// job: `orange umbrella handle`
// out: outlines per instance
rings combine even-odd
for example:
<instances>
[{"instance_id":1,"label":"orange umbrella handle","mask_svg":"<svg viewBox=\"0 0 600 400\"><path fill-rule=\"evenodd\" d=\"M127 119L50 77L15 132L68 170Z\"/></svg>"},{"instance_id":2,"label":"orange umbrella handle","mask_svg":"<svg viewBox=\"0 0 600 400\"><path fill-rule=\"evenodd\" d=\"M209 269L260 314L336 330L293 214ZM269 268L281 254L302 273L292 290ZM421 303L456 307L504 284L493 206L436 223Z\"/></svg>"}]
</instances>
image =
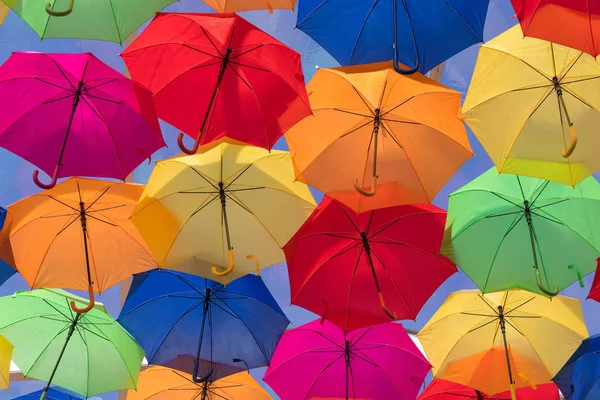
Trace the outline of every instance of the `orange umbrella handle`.
<instances>
[{"instance_id":1,"label":"orange umbrella handle","mask_svg":"<svg viewBox=\"0 0 600 400\"><path fill-rule=\"evenodd\" d=\"M226 276L232 273L235 267L234 255L232 250L228 250L229 266L225 271L221 272L218 271L216 266L212 266L212 273L217 276L222 277Z\"/></svg>"},{"instance_id":2,"label":"orange umbrella handle","mask_svg":"<svg viewBox=\"0 0 600 400\"><path fill-rule=\"evenodd\" d=\"M70 0L69 5L68 3L68 8L63 11L58 11L52 10L52 4L47 2L46 7L46 11L49 15L54 16L60 16L60 17L69 15L72 11L74 6L74 0Z\"/></svg>"},{"instance_id":3,"label":"orange umbrella handle","mask_svg":"<svg viewBox=\"0 0 600 400\"><path fill-rule=\"evenodd\" d=\"M260 271L260 267L257 256L252 254L250 254L246 256L247 261L248 260L255 260L256 267L255 274L257 276L259 275Z\"/></svg>"},{"instance_id":4,"label":"orange umbrella handle","mask_svg":"<svg viewBox=\"0 0 600 400\"><path fill-rule=\"evenodd\" d=\"M42 183L39 179L39 170L34 170L33 175L33 180L35 184L39 187L43 189L49 189L53 188L56 184L57 183L58 175L60 167L58 164L55 168L54 173L53 173L51 182L47 184Z\"/></svg>"},{"instance_id":5,"label":"orange umbrella handle","mask_svg":"<svg viewBox=\"0 0 600 400\"><path fill-rule=\"evenodd\" d=\"M558 295L559 291L558 287L554 286L554 291L549 290L551 289L546 289L543 285L540 272L538 268L536 268L536 279L538 287L543 293L550 297L552 297Z\"/></svg>"},{"instance_id":6,"label":"orange umbrella handle","mask_svg":"<svg viewBox=\"0 0 600 400\"><path fill-rule=\"evenodd\" d=\"M181 131L178 136L177 141L179 147L181 151L185 153L185 154L192 155L196 153L199 147L200 137L200 132L198 135L195 139L193 147L190 149L186 148L183 142L184 135Z\"/></svg>"},{"instance_id":7,"label":"orange umbrella handle","mask_svg":"<svg viewBox=\"0 0 600 400\"><path fill-rule=\"evenodd\" d=\"M390 319L394 321L397 320L397 313L392 313L388 308L385 303L385 301L381 292L378 293L378 294L381 307L384 312Z\"/></svg>"},{"instance_id":8,"label":"orange umbrella handle","mask_svg":"<svg viewBox=\"0 0 600 400\"><path fill-rule=\"evenodd\" d=\"M89 285L88 289L89 299L89 303L87 307L81 309L76 306L74 301L70 302L71 309L75 312L79 314L83 314L88 312L89 311L94 307L95 303L95 296L94 292L93 285Z\"/></svg>"},{"instance_id":9,"label":"orange umbrella handle","mask_svg":"<svg viewBox=\"0 0 600 400\"><path fill-rule=\"evenodd\" d=\"M578 138L575 130L572 124L569 128L569 130L571 138L571 143L570 147L566 150L563 150L561 153L563 158L568 158L571 156L575 149L577 145Z\"/></svg>"},{"instance_id":10,"label":"orange umbrella handle","mask_svg":"<svg viewBox=\"0 0 600 400\"><path fill-rule=\"evenodd\" d=\"M359 184L358 180L355 180L354 185L355 190L361 194L362 195L367 197L371 197L375 196L376 192L377 184L377 178L375 175L372 179L372 182L371 191L367 191L362 188Z\"/></svg>"}]
</instances>

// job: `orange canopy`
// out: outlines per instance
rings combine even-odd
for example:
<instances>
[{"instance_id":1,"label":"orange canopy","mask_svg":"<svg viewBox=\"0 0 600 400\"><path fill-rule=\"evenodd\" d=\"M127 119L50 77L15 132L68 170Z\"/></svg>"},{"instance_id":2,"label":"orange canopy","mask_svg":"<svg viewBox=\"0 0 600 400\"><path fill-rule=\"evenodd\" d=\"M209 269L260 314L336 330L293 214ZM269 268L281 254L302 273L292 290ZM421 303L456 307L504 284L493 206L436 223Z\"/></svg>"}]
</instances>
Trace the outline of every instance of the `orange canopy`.
<instances>
[{"instance_id":1,"label":"orange canopy","mask_svg":"<svg viewBox=\"0 0 600 400\"><path fill-rule=\"evenodd\" d=\"M203 1L220 13L230 13L255 10L268 10L271 12L275 9L284 9L293 10L297 0L205 0Z\"/></svg>"}]
</instances>

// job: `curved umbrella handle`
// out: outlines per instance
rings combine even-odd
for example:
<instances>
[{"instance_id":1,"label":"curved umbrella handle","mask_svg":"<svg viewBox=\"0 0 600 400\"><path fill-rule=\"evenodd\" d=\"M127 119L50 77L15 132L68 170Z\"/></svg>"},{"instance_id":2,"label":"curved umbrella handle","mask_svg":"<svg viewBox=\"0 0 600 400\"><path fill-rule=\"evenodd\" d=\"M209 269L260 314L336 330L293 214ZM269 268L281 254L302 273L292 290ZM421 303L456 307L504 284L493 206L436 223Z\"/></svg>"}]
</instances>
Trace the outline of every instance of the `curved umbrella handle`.
<instances>
[{"instance_id":1,"label":"curved umbrella handle","mask_svg":"<svg viewBox=\"0 0 600 400\"><path fill-rule=\"evenodd\" d=\"M203 383L207 381L210 378L214 371L215 370L211 367L208 372L204 377L198 378L197 375L198 369L197 365L198 363L196 361L194 369L194 373L192 377L194 383Z\"/></svg>"},{"instance_id":2,"label":"curved umbrella handle","mask_svg":"<svg viewBox=\"0 0 600 400\"><path fill-rule=\"evenodd\" d=\"M200 137L200 133L195 139L194 144L192 148L190 149L186 148L183 142L184 134L185 133L180 132L178 136L177 141L179 147L181 151L185 153L185 154L192 155L196 153L199 147Z\"/></svg>"},{"instance_id":3,"label":"curved umbrella handle","mask_svg":"<svg viewBox=\"0 0 600 400\"><path fill-rule=\"evenodd\" d=\"M70 1L67 8L63 11L58 11L52 10L52 4L47 2L46 7L46 11L49 15L54 16L60 17L69 15L72 11L74 6L74 0L70 0Z\"/></svg>"},{"instance_id":4,"label":"curved umbrella handle","mask_svg":"<svg viewBox=\"0 0 600 400\"><path fill-rule=\"evenodd\" d=\"M397 46L398 35L397 18L397 0L393 0L393 17L394 21L393 26L394 41L393 46L393 65L396 72L403 75L410 75L416 73L420 67L420 63L418 55L416 40L414 36L414 31L412 32L413 38L413 44L415 48L416 60L416 66L411 69L402 69L399 65L399 60ZM409 17L409 23L412 31L412 24Z\"/></svg>"},{"instance_id":5,"label":"curved umbrella handle","mask_svg":"<svg viewBox=\"0 0 600 400\"><path fill-rule=\"evenodd\" d=\"M558 295L559 291L558 287L555 286L553 291L550 290L545 288L542 283L541 275L539 271L540 270L536 268L536 279L538 288L545 294L551 297Z\"/></svg>"},{"instance_id":6,"label":"curved umbrella handle","mask_svg":"<svg viewBox=\"0 0 600 400\"><path fill-rule=\"evenodd\" d=\"M39 170L34 170L32 178L35 184L39 187L43 189L49 189L53 188L56 184L57 183L58 175L60 167L58 164L55 168L54 173L53 173L51 182L47 184L42 183L39 179Z\"/></svg>"},{"instance_id":7,"label":"curved umbrella handle","mask_svg":"<svg viewBox=\"0 0 600 400\"><path fill-rule=\"evenodd\" d=\"M228 254L229 264L228 268L225 271L221 272L218 271L216 266L212 266L212 273L217 276L219 277L223 277L228 275L232 273L235 267L234 255L232 250L228 250Z\"/></svg>"},{"instance_id":8,"label":"curved umbrella handle","mask_svg":"<svg viewBox=\"0 0 600 400\"><path fill-rule=\"evenodd\" d=\"M402 69L399 65L398 56L395 44L394 47L394 60L393 62L394 70L398 73L402 75L411 75L419 71L420 66L420 62L417 57L417 62L415 67L411 69Z\"/></svg>"},{"instance_id":9,"label":"curved umbrella handle","mask_svg":"<svg viewBox=\"0 0 600 400\"><path fill-rule=\"evenodd\" d=\"M256 269L255 271L255 275L258 276L259 276L260 271L260 267L257 256L253 254L250 254L246 256L247 261L248 260L255 260Z\"/></svg>"},{"instance_id":10,"label":"curved umbrella handle","mask_svg":"<svg viewBox=\"0 0 600 400\"><path fill-rule=\"evenodd\" d=\"M569 130L571 138L571 143L570 147L566 150L562 150L561 154L563 158L568 158L571 156L575 149L577 145L578 138L575 130L573 126L571 126L573 125L569 126Z\"/></svg>"},{"instance_id":11,"label":"curved umbrella handle","mask_svg":"<svg viewBox=\"0 0 600 400\"><path fill-rule=\"evenodd\" d=\"M79 314L83 314L88 312L89 311L94 307L95 303L95 296L94 292L93 285L89 285L88 289L89 299L89 305L81 309L76 306L74 301L70 302L71 309L75 312Z\"/></svg>"},{"instance_id":12,"label":"curved umbrella handle","mask_svg":"<svg viewBox=\"0 0 600 400\"><path fill-rule=\"evenodd\" d=\"M378 293L378 294L381 307L384 312L391 320L396 321L397 319L397 313L392 313L388 308L385 303L385 301L381 292Z\"/></svg>"},{"instance_id":13,"label":"curved umbrella handle","mask_svg":"<svg viewBox=\"0 0 600 400\"><path fill-rule=\"evenodd\" d=\"M371 197L375 196L377 188L377 176L373 176L372 178L372 182L371 191L367 191L362 188L359 184L358 180L355 180L354 185L355 190L361 194L362 195L367 197Z\"/></svg>"}]
</instances>

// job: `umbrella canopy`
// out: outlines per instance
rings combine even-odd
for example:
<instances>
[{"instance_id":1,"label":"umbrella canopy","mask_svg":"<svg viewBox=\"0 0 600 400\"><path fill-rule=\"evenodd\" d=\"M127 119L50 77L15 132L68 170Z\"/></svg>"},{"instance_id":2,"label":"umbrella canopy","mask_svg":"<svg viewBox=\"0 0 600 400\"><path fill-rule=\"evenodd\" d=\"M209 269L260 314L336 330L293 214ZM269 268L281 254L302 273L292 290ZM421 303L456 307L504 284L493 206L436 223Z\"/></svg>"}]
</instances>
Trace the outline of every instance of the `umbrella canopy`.
<instances>
[{"instance_id":1,"label":"umbrella canopy","mask_svg":"<svg viewBox=\"0 0 600 400\"><path fill-rule=\"evenodd\" d=\"M342 65L363 64L391 60L402 63L410 68L410 72L419 71L424 73L466 48L483 40L483 30L488 8L489 0L432 0L428 1L414 0L386 0L371 2L360 0L302 0L299 5L297 27L315 40Z\"/></svg>"},{"instance_id":2,"label":"umbrella canopy","mask_svg":"<svg viewBox=\"0 0 600 400\"><path fill-rule=\"evenodd\" d=\"M440 379L434 379L420 395L417 400L507 400L511 400L511 392L505 392L489 396L479 391L460 384ZM519 400L561 400L557 386L550 383L536 386L535 388L529 387L524 387L516 390L516 395Z\"/></svg>"},{"instance_id":3,"label":"umbrella canopy","mask_svg":"<svg viewBox=\"0 0 600 400\"><path fill-rule=\"evenodd\" d=\"M14 264L14 260L9 251L6 255L10 262L7 262L1 259L0 260L0 286L16 273L16 271L11 265L11 263ZM0 206L0 231L4 226L7 213L6 209Z\"/></svg>"},{"instance_id":4,"label":"umbrella canopy","mask_svg":"<svg viewBox=\"0 0 600 400\"><path fill-rule=\"evenodd\" d=\"M259 268L283 262L285 257L281 248L304 222L316 206L309 189L305 184L294 181L293 170L290 153L281 151L268 151L261 148L223 143L214 148L201 149L197 155L166 160L157 163L143 194L131 217L152 250L161 267L178 270L218 280L224 283L250 273L257 272Z\"/></svg>"},{"instance_id":5,"label":"umbrella canopy","mask_svg":"<svg viewBox=\"0 0 600 400\"><path fill-rule=\"evenodd\" d=\"M86 176L124 179L141 163L157 150L165 145L149 91L106 65L90 53L80 54L49 54L29 52L16 52L0 68L0 106L3 111L0 115L0 146L27 160L52 177L50 184L42 184L38 179L39 170L34 172L34 180L42 189L55 186L57 178L72 176ZM40 1L31 1L40 6Z\"/></svg>"},{"instance_id":6,"label":"umbrella canopy","mask_svg":"<svg viewBox=\"0 0 600 400\"><path fill-rule=\"evenodd\" d=\"M297 1L298 0L221 0L202 0L207 4L220 13L230 13L255 10L263 10L267 9L272 13L274 9L284 9L293 10Z\"/></svg>"},{"instance_id":7,"label":"umbrella canopy","mask_svg":"<svg viewBox=\"0 0 600 400\"><path fill-rule=\"evenodd\" d=\"M577 280L583 285L582 277L594 271L596 267L596 259L600 254L600 236L595 228L600 222L600 214L596 211L600 201L600 185L592 176L574 187L539 179L514 175L499 175L494 167L476 179L450 195L446 230L441 252L453 260L476 284L485 293L514 288L519 288L546 295L554 295Z\"/></svg>"},{"instance_id":8,"label":"umbrella canopy","mask_svg":"<svg viewBox=\"0 0 600 400\"><path fill-rule=\"evenodd\" d=\"M397 323L386 323L346 333L334 325L327 322L322 324L317 320L286 332L263 379L281 398L288 400L317 399L365 399L378 400L401 399L415 399L431 366L401 325Z\"/></svg>"},{"instance_id":9,"label":"umbrella canopy","mask_svg":"<svg viewBox=\"0 0 600 400\"><path fill-rule=\"evenodd\" d=\"M313 113L286 132L286 138L293 157L298 179L340 200L357 212L403 204L429 203L449 179L472 154L460 109L460 94L420 74L405 76L395 73L390 62L360 66L319 70L307 86Z\"/></svg>"},{"instance_id":10,"label":"umbrella canopy","mask_svg":"<svg viewBox=\"0 0 600 400\"><path fill-rule=\"evenodd\" d=\"M594 275L594 279L589 293L587 298L590 299L600 302L600 275L598 272L598 268L600 265L600 259L599 257L596 261L597 266L596 267L596 274Z\"/></svg>"},{"instance_id":11,"label":"umbrella canopy","mask_svg":"<svg viewBox=\"0 0 600 400\"><path fill-rule=\"evenodd\" d=\"M596 128L600 122L600 93L596 87L596 79L600 77L600 62L589 55L573 49L534 38L523 38L521 29L516 26L481 46L474 73L463 107L464 119L483 146L500 172L532 176L574 185L600 169L600 160L594 150L600 141Z\"/></svg>"},{"instance_id":12,"label":"umbrella canopy","mask_svg":"<svg viewBox=\"0 0 600 400\"><path fill-rule=\"evenodd\" d=\"M134 276L133 283L118 320L139 342L146 351L149 364L162 365L192 374L195 383L212 382L241 371L268 365L281 336L290 323L260 278L255 276L246 276L226 285L196 276L165 270L154 270Z\"/></svg>"},{"instance_id":13,"label":"umbrella canopy","mask_svg":"<svg viewBox=\"0 0 600 400\"><path fill-rule=\"evenodd\" d=\"M52 189L27 197L8 207L6 226L0 233L0 256L7 261L12 260L15 267L32 288L48 288L59 287L67 289L88 290L93 304L93 292L99 293L128 278L133 274L154 268L156 263L140 234L129 218L143 190L143 186L77 178L71 178Z\"/></svg>"},{"instance_id":14,"label":"umbrella canopy","mask_svg":"<svg viewBox=\"0 0 600 400\"><path fill-rule=\"evenodd\" d=\"M600 21L596 18L600 13L600 5L599 1L577 0L573 1L555 0L511 0L522 29L524 35L541 39L584 51L595 57L600 54Z\"/></svg>"},{"instance_id":15,"label":"umbrella canopy","mask_svg":"<svg viewBox=\"0 0 600 400\"><path fill-rule=\"evenodd\" d=\"M10 374L10 368L13 349L13 346L4 336L0 335L0 390L9 388Z\"/></svg>"},{"instance_id":16,"label":"umbrella canopy","mask_svg":"<svg viewBox=\"0 0 600 400\"><path fill-rule=\"evenodd\" d=\"M200 145L225 137L236 141L271 149L284 132L311 112L306 92L299 54L235 14L159 13L153 21L122 54L132 78L148 87L152 91L159 117L195 139L193 147L189 150L183 143L183 133L179 134L178 142L181 150L189 154L194 154Z\"/></svg>"},{"instance_id":17,"label":"umbrella canopy","mask_svg":"<svg viewBox=\"0 0 600 400\"><path fill-rule=\"evenodd\" d=\"M136 342L106 311L103 305L98 303L85 314L74 313L68 304L75 300L80 306L88 304L86 300L61 290L51 290L42 289L29 292L18 292L13 295L0 298L0 332L15 345L13 360L26 377L49 382L44 391L48 392L51 382L86 397L90 397L102 393L135 387L144 352Z\"/></svg>"},{"instance_id":18,"label":"umbrella canopy","mask_svg":"<svg viewBox=\"0 0 600 400\"><path fill-rule=\"evenodd\" d=\"M53 38L69 38L99 40L121 43L157 12L178 0L111 0L105 1L83 0L48 0L44 1L36 0L1 0L13 9L42 39Z\"/></svg>"},{"instance_id":19,"label":"umbrella canopy","mask_svg":"<svg viewBox=\"0 0 600 400\"><path fill-rule=\"evenodd\" d=\"M291 291L291 302L320 315L347 331L396 319L415 319L422 306L439 286L451 275L456 272L456 267L438 252L442 239L446 212L432 205L401 206L367 212L357 215L348 208L326 196L310 218L284 247L289 272Z\"/></svg>"},{"instance_id":20,"label":"umbrella canopy","mask_svg":"<svg viewBox=\"0 0 600 400\"><path fill-rule=\"evenodd\" d=\"M453 292L419 333L418 337L434 370L435 377L459 383L486 393L498 393L520 387L532 386L548 383L588 335L581 309L580 303L577 299L560 296L551 299L528 292L517 290L482 295L478 290Z\"/></svg>"},{"instance_id":21,"label":"umbrella canopy","mask_svg":"<svg viewBox=\"0 0 600 400\"><path fill-rule=\"evenodd\" d=\"M66 393L62 391L57 390L53 388L51 388L47 391L45 399L48 400L83 400L83 398ZM44 389L34 392L18 397L13 400L39 400L41 395L43 397Z\"/></svg>"},{"instance_id":22,"label":"umbrella canopy","mask_svg":"<svg viewBox=\"0 0 600 400\"><path fill-rule=\"evenodd\" d=\"M600 398L600 335L596 335L584 340L580 346L553 379L560 389L566 400L591 400Z\"/></svg>"},{"instance_id":23,"label":"umbrella canopy","mask_svg":"<svg viewBox=\"0 0 600 400\"><path fill-rule=\"evenodd\" d=\"M0 25L3 23L10 10L10 8L4 4L5 3L0 2Z\"/></svg>"},{"instance_id":24,"label":"umbrella canopy","mask_svg":"<svg viewBox=\"0 0 600 400\"><path fill-rule=\"evenodd\" d=\"M242 372L226 377L214 382L195 383L190 375L183 372L163 367L155 366L140 373L137 390L130 390L127 394L127 400L194 400L198 399L207 400L268 400L272 399L255 379L248 372Z\"/></svg>"}]
</instances>

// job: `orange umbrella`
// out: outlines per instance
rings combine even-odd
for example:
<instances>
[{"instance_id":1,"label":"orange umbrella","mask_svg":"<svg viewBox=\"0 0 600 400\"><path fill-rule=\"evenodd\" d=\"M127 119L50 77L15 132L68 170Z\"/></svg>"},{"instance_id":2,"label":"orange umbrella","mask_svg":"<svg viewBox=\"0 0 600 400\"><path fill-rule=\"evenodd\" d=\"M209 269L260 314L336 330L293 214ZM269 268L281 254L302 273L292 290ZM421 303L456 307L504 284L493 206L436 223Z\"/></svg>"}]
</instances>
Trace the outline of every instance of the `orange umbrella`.
<instances>
[{"instance_id":1,"label":"orange umbrella","mask_svg":"<svg viewBox=\"0 0 600 400\"><path fill-rule=\"evenodd\" d=\"M320 69L306 87L314 115L305 118L285 134L292 153L298 179L326 193L359 212L402 204L429 203L452 175L472 154L460 108L460 94L418 73L406 76L395 72L390 62L329 69Z\"/></svg>"},{"instance_id":2,"label":"orange umbrella","mask_svg":"<svg viewBox=\"0 0 600 400\"><path fill-rule=\"evenodd\" d=\"M204 0L204 2L217 11L221 13L230 13L255 10L263 10L268 9L271 14L274 9L284 9L293 10L297 0Z\"/></svg>"},{"instance_id":3,"label":"orange umbrella","mask_svg":"<svg viewBox=\"0 0 600 400\"><path fill-rule=\"evenodd\" d=\"M241 372L221 379L214 382L195 383L190 374L168 368L156 366L140 372L137 391L129 390L127 396L127 400L143 400L147 399L158 400L223 400L272 400L271 396L246 372Z\"/></svg>"},{"instance_id":4,"label":"orange umbrella","mask_svg":"<svg viewBox=\"0 0 600 400\"><path fill-rule=\"evenodd\" d=\"M128 184L77 178L72 178L49 190L28 197L9 206L4 228L0 234L0 257L15 267L32 288L60 288L80 290L89 289L90 305L82 310L71 303L73 310L81 313L89 311L94 306L94 291L99 293L135 274L155 267L156 263L141 235L129 218L143 190L143 185Z\"/></svg>"}]
</instances>

